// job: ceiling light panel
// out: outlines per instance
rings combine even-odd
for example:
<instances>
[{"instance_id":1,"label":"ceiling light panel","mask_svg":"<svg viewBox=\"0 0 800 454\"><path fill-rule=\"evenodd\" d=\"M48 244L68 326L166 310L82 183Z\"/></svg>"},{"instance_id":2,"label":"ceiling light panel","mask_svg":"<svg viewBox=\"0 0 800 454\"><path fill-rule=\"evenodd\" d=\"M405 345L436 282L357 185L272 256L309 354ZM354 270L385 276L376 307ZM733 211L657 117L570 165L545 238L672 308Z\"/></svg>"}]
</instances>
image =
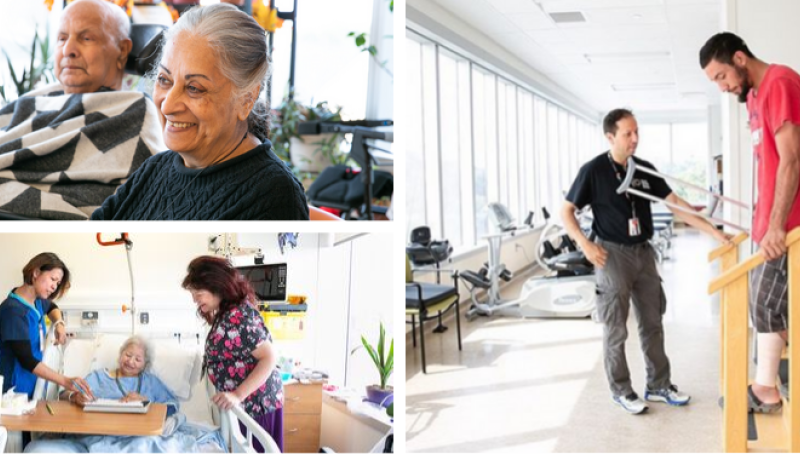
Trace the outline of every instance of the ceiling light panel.
<instances>
[{"instance_id":1,"label":"ceiling light panel","mask_svg":"<svg viewBox=\"0 0 800 454\"><path fill-rule=\"evenodd\" d=\"M639 62L645 60L654 60L667 59L671 57L671 53L668 51L653 51L651 52L620 52L598 53L584 54L585 59L590 63L597 63L601 64L606 63L622 63Z\"/></svg>"},{"instance_id":2,"label":"ceiling light panel","mask_svg":"<svg viewBox=\"0 0 800 454\"><path fill-rule=\"evenodd\" d=\"M486 0L488 4L497 10L503 13L533 13L537 12L541 13L541 9L534 0Z\"/></svg>"},{"instance_id":3,"label":"ceiling light panel","mask_svg":"<svg viewBox=\"0 0 800 454\"><path fill-rule=\"evenodd\" d=\"M635 25L658 24L664 24L668 23L664 8L660 6L655 7L619 8L599 9L587 9L583 10L588 20L595 26L622 26ZM634 18L635 14L640 15L640 18Z\"/></svg>"},{"instance_id":4,"label":"ceiling light panel","mask_svg":"<svg viewBox=\"0 0 800 454\"><path fill-rule=\"evenodd\" d=\"M546 12L584 11L590 10L603 9L630 8L653 6L663 7L663 0L539 0L538 2Z\"/></svg>"},{"instance_id":5,"label":"ceiling light panel","mask_svg":"<svg viewBox=\"0 0 800 454\"><path fill-rule=\"evenodd\" d=\"M654 91L675 90L676 86L674 83L655 83L653 84L612 84L612 89L616 92L625 92L646 91L644 92Z\"/></svg>"},{"instance_id":6,"label":"ceiling light panel","mask_svg":"<svg viewBox=\"0 0 800 454\"><path fill-rule=\"evenodd\" d=\"M554 29L557 27L550 18L545 13L541 12L535 13L521 13L507 14L507 17L520 29L524 31L531 30L539 30Z\"/></svg>"}]
</instances>

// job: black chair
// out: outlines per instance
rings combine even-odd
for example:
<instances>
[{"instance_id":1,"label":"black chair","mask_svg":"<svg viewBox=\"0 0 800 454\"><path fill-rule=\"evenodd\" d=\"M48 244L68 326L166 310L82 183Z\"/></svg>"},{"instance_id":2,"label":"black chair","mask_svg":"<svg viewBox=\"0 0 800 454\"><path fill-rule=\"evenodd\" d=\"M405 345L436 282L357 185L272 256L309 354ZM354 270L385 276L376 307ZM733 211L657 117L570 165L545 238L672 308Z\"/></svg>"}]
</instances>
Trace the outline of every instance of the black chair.
<instances>
[{"instance_id":1,"label":"black chair","mask_svg":"<svg viewBox=\"0 0 800 454\"><path fill-rule=\"evenodd\" d=\"M128 72L139 75L147 74L156 65L161 42L163 36L167 29L165 26L156 24L132 24L131 29L130 38L132 42L132 47L125 68Z\"/></svg>"},{"instance_id":2,"label":"black chair","mask_svg":"<svg viewBox=\"0 0 800 454\"><path fill-rule=\"evenodd\" d=\"M394 162L384 159L391 153L376 146L375 143L385 142L389 143L393 142L393 132L375 129L394 125L392 120L354 120L352 121L308 121L297 124L299 136L327 133L351 134L352 138L349 156L359 167L358 171L343 165L334 165L324 169L307 190L307 196L309 203L315 206L333 208L342 211L345 219L353 219L350 213L355 210L358 214L355 219L372 221L374 213L385 214L389 208L373 205L373 199L393 196L393 175L389 172L372 169L377 165L386 165Z\"/></svg>"},{"instance_id":3,"label":"black chair","mask_svg":"<svg viewBox=\"0 0 800 454\"><path fill-rule=\"evenodd\" d=\"M412 230L410 237L410 243L406 248L407 255L414 267L419 267L431 265L435 265L437 271L436 278L436 283L441 285L440 273L438 272L441 263L449 258L452 253L453 249L448 240L433 240L431 234L430 228L426 226L421 226ZM442 318L440 312L438 319L438 325L433 332L440 333L447 331L447 327L442 324Z\"/></svg>"},{"instance_id":4,"label":"black chair","mask_svg":"<svg viewBox=\"0 0 800 454\"><path fill-rule=\"evenodd\" d=\"M426 227L420 227L411 232L412 242L407 248L406 263L406 316L410 316L412 328L412 344L416 348L416 324L419 319L423 374L427 373L426 368L424 333L424 322L437 317L439 324L433 332L442 333L448 328L441 324L442 313L454 308L457 328L458 349L462 350L460 323L460 311L458 285L459 272L452 272L453 285L441 284L441 274L444 270L440 266L440 262L448 258L452 252L452 248L447 241L431 241L430 236L430 229ZM414 272L435 272L437 276L437 283L423 283L414 281ZM417 265L437 265L435 270L418 270L412 269L412 261Z\"/></svg>"},{"instance_id":5,"label":"black chair","mask_svg":"<svg viewBox=\"0 0 800 454\"><path fill-rule=\"evenodd\" d=\"M343 211L345 219L350 219L350 213L355 210L360 213L365 212L365 187L359 173L347 165L335 165L325 168L310 186L307 192L307 196L310 203L315 206L332 208ZM372 189L374 198L391 197L393 190L393 175L387 171L373 170L373 178ZM385 207L371 206L372 211L379 214L385 214L387 210Z\"/></svg>"}]
</instances>

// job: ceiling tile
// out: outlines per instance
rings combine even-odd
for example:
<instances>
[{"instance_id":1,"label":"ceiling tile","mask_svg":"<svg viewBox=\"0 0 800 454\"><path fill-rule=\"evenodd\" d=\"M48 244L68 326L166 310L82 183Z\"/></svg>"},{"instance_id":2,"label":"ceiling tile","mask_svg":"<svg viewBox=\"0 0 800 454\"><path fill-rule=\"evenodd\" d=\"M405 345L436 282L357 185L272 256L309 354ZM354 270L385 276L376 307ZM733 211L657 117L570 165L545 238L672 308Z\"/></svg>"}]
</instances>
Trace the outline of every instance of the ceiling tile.
<instances>
[{"instance_id":1,"label":"ceiling tile","mask_svg":"<svg viewBox=\"0 0 800 454\"><path fill-rule=\"evenodd\" d=\"M647 6L657 6L663 4L662 0L540 0L542 6L546 11L551 12L584 11L591 9L614 8L636 7Z\"/></svg>"},{"instance_id":2,"label":"ceiling tile","mask_svg":"<svg viewBox=\"0 0 800 454\"><path fill-rule=\"evenodd\" d=\"M697 63L697 51L718 28L722 2L714 0L433 0L488 36L522 61L589 104L606 110L623 104L638 110L659 109L704 108L710 101L703 99L702 92L713 96L716 88L706 80ZM584 55L611 52L669 52L669 57L653 58L637 61L600 64L587 62ZM547 12L579 11L585 13L588 23L572 24L556 24L536 5L538 1ZM611 91L611 84L647 84L670 83L675 85L674 89L627 92ZM695 93L687 96L679 93Z\"/></svg>"},{"instance_id":3,"label":"ceiling tile","mask_svg":"<svg viewBox=\"0 0 800 454\"><path fill-rule=\"evenodd\" d=\"M532 13L537 12L541 13L541 10L534 0L486 0L491 6L500 12L505 13Z\"/></svg>"},{"instance_id":4,"label":"ceiling tile","mask_svg":"<svg viewBox=\"0 0 800 454\"><path fill-rule=\"evenodd\" d=\"M637 25L660 24L667 23L667 17L663 7L659 6L653 7L621 8L596 9L584 10L588 23L594 26L609 26L639 24Z\"/></svg>"},{"instance_id":5,"label":"ceiling tile","mask_svg":"<svg viewBox=\"0 0 800 454\"><path fill-rule=\"evenodd\" d=\"M516 13L508 16L511 21L521 30L538 30L555 29L556 25L552 19L540 12L538 13Z\"/></svg>"}]
</instances>

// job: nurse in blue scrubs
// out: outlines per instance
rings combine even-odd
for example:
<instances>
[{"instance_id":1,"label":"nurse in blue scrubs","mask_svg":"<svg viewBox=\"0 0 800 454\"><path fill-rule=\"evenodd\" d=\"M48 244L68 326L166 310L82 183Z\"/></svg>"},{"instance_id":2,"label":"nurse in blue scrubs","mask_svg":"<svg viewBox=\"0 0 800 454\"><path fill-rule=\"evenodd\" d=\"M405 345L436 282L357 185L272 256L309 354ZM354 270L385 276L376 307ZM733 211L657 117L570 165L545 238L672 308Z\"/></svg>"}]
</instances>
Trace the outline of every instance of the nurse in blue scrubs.
<instances>
[{"instance_id":1,"label":"nurse in blue scrubs","mask_svg":"<svg viewBox=\"0 0 800 454\"><path fill-rule=\"evenodd\" d=\"M4 393L13 386L16 392L25 393L32 397L37 377L53 382L70 391L83 392L92 397L91 390L82 377L67 377L53 370L41 362L44 348L46 332L45 315L55 326L55 345L66 343L66 332L61 312L53 301L64 295L70 286L68 269L55 253L42 253L33 258L23 269L24 284L11 290L6 298L0 306L0 375L4 376L3 387Z\"/></svg>"}]
</instances>

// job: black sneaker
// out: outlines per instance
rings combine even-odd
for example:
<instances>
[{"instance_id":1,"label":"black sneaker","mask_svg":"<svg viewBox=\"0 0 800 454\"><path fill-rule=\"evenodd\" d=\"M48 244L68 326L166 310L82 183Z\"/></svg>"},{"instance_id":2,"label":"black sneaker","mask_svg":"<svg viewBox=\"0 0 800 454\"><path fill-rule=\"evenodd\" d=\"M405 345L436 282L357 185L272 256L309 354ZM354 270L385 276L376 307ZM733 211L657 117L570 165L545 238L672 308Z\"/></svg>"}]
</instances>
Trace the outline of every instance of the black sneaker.
<instances>
[{"instance_id":1,"label":"black sneaker","mask_svg":"<svg viewBox=\"0 0 800 454\"><path fill-rule=\"evenodd\" d=\"M777 413L781 411L782 407L782 401L778 401L777 403L765 403L759 400L752 390L751 384L748 388L748 404L750 412L761 413Z\"/></svg>"}]
</instances>

